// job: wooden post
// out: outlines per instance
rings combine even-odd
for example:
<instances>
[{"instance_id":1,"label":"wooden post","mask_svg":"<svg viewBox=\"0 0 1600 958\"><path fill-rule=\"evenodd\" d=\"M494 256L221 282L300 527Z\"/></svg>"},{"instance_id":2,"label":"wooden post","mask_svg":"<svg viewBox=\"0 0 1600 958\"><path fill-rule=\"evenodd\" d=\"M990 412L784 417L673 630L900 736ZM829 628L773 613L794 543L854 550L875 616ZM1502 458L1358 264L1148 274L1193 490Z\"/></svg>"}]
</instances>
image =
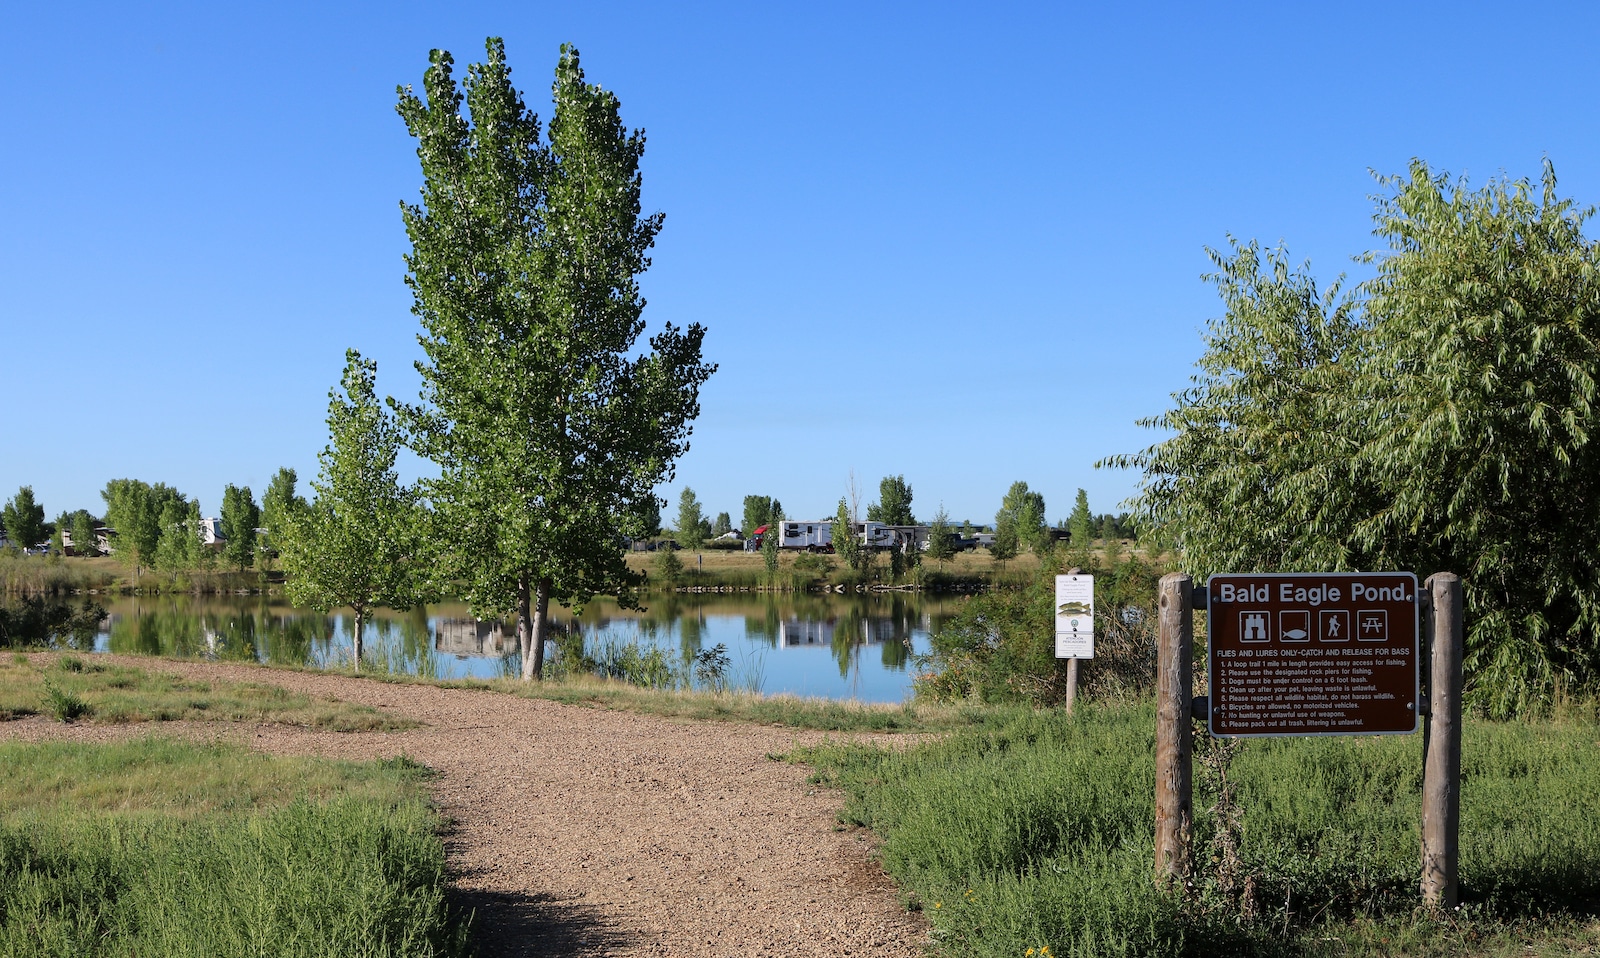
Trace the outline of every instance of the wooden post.
<instances>
[{"instance_id":1,"label":"wooden post","mask_svg":"<svg viewBox=\"0 0 1600 958\"><path fill-rule=\"evenodd\" d=\"M1189 847L1192 825L1192 734L1191 717L1193 622L1192 578L1184 573L1171 573L1161 578L1159 596L1159 628L1157 678L1155 869L1158 880L1187 880L1190 867Z\"/></svg>"},{"instance_id":2,"label":"wooden post","mask_svg":"<svg viewBox=\"0 0 1600 958\"><path fill-rule=\"evenodd\" d=\"M1064 699L1064 710L1067 715L1072 715L1078 686L1079 659L1075 658L1068 658L1066 666L1066 687ZM1072 567L1064 574L1069 575L1076 575L1081 574L1081 567Z\"/></svg>"},{"instance_id":3,"label":"wooden post","mask_svg":"<svg viewBox=\"0 0 1600 958\"><path fill-rule=\"evenodd\" d=\"M1422 802L1421 893L1426 904L1437 909L1452 910L1458 902L1459 820L1464 633L1462 584L1457 574L1440 572L1428 578L1426 584L1432 595L1431 637L1432 643L1429 689L1430 709L1424 734L1424 768Z\"/></svg>"}]
</instances>

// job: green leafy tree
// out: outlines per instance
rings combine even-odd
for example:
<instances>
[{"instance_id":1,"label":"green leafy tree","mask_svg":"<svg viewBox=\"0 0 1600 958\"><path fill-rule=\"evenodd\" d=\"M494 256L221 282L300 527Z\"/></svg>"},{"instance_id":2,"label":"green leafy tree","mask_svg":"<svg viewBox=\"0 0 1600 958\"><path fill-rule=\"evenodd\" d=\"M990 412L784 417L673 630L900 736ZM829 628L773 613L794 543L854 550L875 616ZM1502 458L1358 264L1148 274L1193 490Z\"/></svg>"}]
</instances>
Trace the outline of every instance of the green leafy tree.
<instances>
[{"instance_id":1,"label":"green leafy tree","mask_svg":"<svg viewBox=\"0 0 1600 958\"><path fill-rule=\"evenodd\" d=\"M1086 490L1079 488L1076 494L1074 508L1067 522L1071 546L1079 565L1087 568L1096 526L1094 516L1090 510Z\"/></svg>"},{"instance_id":2,"label":"green leafy tree","mask_svg":"<svg viewBox=\"0 0 1600 958\"><path fill-rule=\"evenodd\" d=\"M47 538L44 506L35 501L32 486L25 485L20 487L18 493L10 499L0 511L0 520L13 544L20 548L32 548Z\"/></svg>"},{"instance_id":3,"label":"green leafy tree","mask_svg":"<svg viewBox=\"0 0 1600 958\"><path fill-rule=\"evenodd\" d=\"M931 524L926 552L927 557L944 564L955 555L955 531L951 523L947 512L942 503Z\"/></svg>"},{"instance_id":4,"label":"green leafy tree","mask_svg":"<svg viewBox=\"0 0 1600 958\"><path fill-rule=\"evenodd\" d=\"M762 539L761 548L765 570L769 583L775 582L779 567L779 554L780 539L779 528L783 518L781 507L776 500L772 500L772 511L765 523L767 530Z\"/></svg>"},{"instance_id":5,"label":"green leafy tree","mask_svg":"<svg viewBox=\"0 0 1600 958\"><path fill-rule=\"evenodd\" d=\"M68 524L68 528L74 544L74 551L80 556L93 557L99 554L96 530L98 523L94 516L86 510L80 509L71 513Z\"/></svg>"},{"instance_id":6,"label":"green leafy tree","mask_svg":"<svg viewBox=\"0 0 1600 958\"><path fill-rule=\"evenodd\" d=\"M260 511L248 486L240 487L228 484L224 491L220 516L221 531L224 541L222 553L226 562L236 565L241 573L254 562L257 535L256 530L260 523Z\"/></svg>"},{"instance_id":7,"label":"green leafy tree","mask_svg":"<svg viewBox=\"0 0 1600 958\"><path fill-rule=\"evenodd\" d=\"M1142 453L1106 461L1145 470L1134 519L1180 547L1192 572L1380 568L1459 572L1466 590L1468 695L1478 706L1500 716L1547 703L1559 689L1600 685L1600 558L1591 547L1600 531L1600 449L1591 441L1600 355L1600 250L1582 234L1590 212L1559 196L1548 164L1541 184L1503 180L1472 190L1417 161L1406 176L1385 179L1374 222L1388 252L1370 255L1378 275L1349 296L1289 267L1286 254L1234 242L1230 254L1213 254L1226 315L1212 323L1195 378L1166 414L1145 422L1171 435Z\"/></svg>"},{"instance_id":8,"label":"green leafy tree","mask_svg":"<svg viewBox=\"0 0 1600 958\"><path fill-rule=\"evenodd\" d=\"M703 513L701 505L692 489L686 486L680 494L676 521L674 527L674 539L682 548L691 550L698 549L702 546L705 536Z\"/></svg>"},{"instance_id":9,"label":"green leafy tree","mask_svg":"<svg viewBox=\"0 0 1600 958\"><path fill-rule=\"evenodd\" d=\"M57 555L64 554L65 549L64 542L64 535L70 534L70 513L62 511L53 522L46 524L50 530L50 548L52 553Z\"/></svg>"},{"instance_id":10,"label":"green leafy tree","mask_svg":"<svg viewBox=\"0 0 1600 958\"><path fill-rule=\"evenodd\" d=\"M264 531L264 539L261 550L263 557L269 560L277 555L283 537L293 516L307 508L307 502L296 493L297 472L292 468L282 466L274 476L262 498L261 511L261 526Z\"/></svg>"},{"instance_id":11,"label":"green leafy tree","mask_svg":"<svg viewBox=\"0 0 1600 958\"><path fill-rule=\"evenodd\" d=\"M182 498L171 498L162 503L159 520L161 534L151 561L154 568L171 573L192 569L200 564L203 547L200 538L200 507L198 502L189 502Z\"/></svg>"},{"instance_id":12,"label":"green leafy tree","mask_svg":"<svg viewBox=\"0 0 1600 958\"><path fill-rule=\"evenodd\" d=\"M915 525L916 521L912 511L912 488L904 479L903 475L884 477L880 482L880 491L879 500L868 507L866 519L891 525Z\"/></svg>"},{"instance_id":13,"label":"green leafy tree","mask_svg":"<svg viewBox=\"0 0 1600 958\"><path fill-rule=\"evenodd\" d=\"M563 46L556 72L554 114L543 142L539 122L512 84L503 42L490 39L487 62L470 67L464 88L457 88L450 54L433 50L423 83L425 99L404 88L398 108L418 146L424 180L421 203L403 207L411 248L408 280L423 329L422 404L404 410L417 450L440 468L424 489L437 514L438 567L482 618L517 615L525 679L541 678L550 601L579 605L601 593L632 607L639 576L627 568L619 535L637 535L656 486L673 478L673 463L687 448L700 386L716 367L701 362L702 326L666 327L641 351L635 344L644 327L638 281L663 217L641 216L639 167L645 136L622 125L618 97L585 80L576 50Z\"/></svg>"},{"instance_id":14,"label":"green leafy tree","mask_svg":"<svg viewBox=\"0 0 1600 958\"><path fill-rule=\"evenodd\" d=\"M1198 576L1227 571L1306 571L1362 567L1366 557L1351 551L1350 529L1379 506L1378 489L1351 467L1365 443L1366 427L1339 410L1356 397L1351 377L1363 360L1361 303L1337 283L1324 288L1304 271L1292 268L1286 251L1231 241L1231 252L1208 251L1218 269L1207 277L1217 288L1225 313L1207 325L1204 350L1188 388L1174 395L1174 408L1139 424L1170 433L1170 437L1136 455L1111 457L1101 464L1140 469L1144 475L1133 513L1143 525L1182 549L1186 567Z\"/></svg>"},{"instance_id":15,"label":"green leafy tree","mask_svg":"<svg viewBox=\"0 0 1600 958\"><path fill-rule=\"evenodd\" d=\"M348 606L354 613L352 661L360 669L365 626L376 607L406 609L423 600L418 544L421 521L414 491L401 485L394 467L402 439L398 426L375 397L376 363L348 349L341 394L331 390L327 421L331 442L319 455L319 473L312 486L316 498L305 510L288 510L280 555L286 574L286 589L292 602L321 611Z\"/></svg>"},{"instance_id":16,"label":"green leafy tree","mask_svg":"<svg viewBox=\"0 0 1600 958\"><path fill-rule=\"evenodd\" d=\"M153 563L162 534L161 516L167 504L172 501L187 503L187 498L176 489L161 483L151 485L140 480L116 479L108 482L101 495L106 504L106 525L116 533L113 548L117 556L133 568L136 580L144 567Z\"/></svg>"},{"instance_id":17,"label":"green leafy tree","mask_svg":"<svg viewBox=\"0 0 1600 958\"><path fill-rule=\"evenodd\" d=\"M711 524L710 535L713 537L719 537L732 531L731 518L728 512L722 512L717 514L715 521Z\"/></svg>"},{"instance_id":18,"label":"green leafy tree","mask_svg":"<svg viewBox=\"0 0 1600 958\"><path fill-rule=\"evenodd\" d=\"M1541 183L1496 181L1472 191L1418 161L1406 175L1381 181L1392 192L1379 202L1374 220L1389 249L1369 284L1367 349L1353 385L1357 400L1340 409L1341 435L1360 435L1359 474L1380 490L1379 502L1354 529L1352 548L1388 567L1455 571L1463 576L1468 634L1466 663L1477 702L1499 715L1549 701L1560 686L1600 687L1600 485L1600 448L1593 431L1600 409L1600 247L1582 233L1592 211L1558 195L1555 172L1547 161Z\"/></svg>"},{"instance_id":19,"label":"green leafy tree","mask_svg":"<svg viewBox=\"0 0 1600 958\"><path fill-rule=\"evenodd\" d=\"M1019 546L1016 523L1012 522L998 524L992 544L988 548L992 558L1002 564L1016 557L1019 551Z\"/></svg>"},{"instance_id":20,"label":"green leafy tree","mask_svg":"<svg viewBox=\"0 0 1600 958\"><path fill-rule=\"evenodd\" d=\"M743 501L743 521L742 532L747 537L752 536L757 529L775 522L781 513L781 504L773 497L746 495Z\"/></svg>"},{"instance_id":21,"label":"green leafy tree","mask_svg":"<svg viewBox=\"0 0 1600 958\"><path fill-rule=\"evenodd\" d=\"M861 541L855 532L855 527L846 498L841 496L831 530L831 541L835 552L846 567L853 570L859 569L862 563L864 549Z\"/></svg>"},{"instance_id":22,"label":"green leafy tree","mask_svg":"<svg viewBox=\"0 0 1600 958\"><path fill-rule=\"evenodd\" d=\"M996 537L1003 533L1014 537L1018 548L1030 547L1039 552L1043 551L1049 535L1045 523L1045 501L1042 494L1030 490L1026 482L1018 481L1013 483L1003 498L1000 510L996 514Z\"/></svg>"},{"instance_id":23,"label":"green leafy tree","mask_svg":"<svg viewBox=\"0 0 1600 958\"><path fill-rule=\"evenodd\" d=\"M670 587L676 584L682 576L684 569L683 564L671 546L659 549L656 553L653 564L657 575L664 583Z\"/></svg>"}]
</instances>

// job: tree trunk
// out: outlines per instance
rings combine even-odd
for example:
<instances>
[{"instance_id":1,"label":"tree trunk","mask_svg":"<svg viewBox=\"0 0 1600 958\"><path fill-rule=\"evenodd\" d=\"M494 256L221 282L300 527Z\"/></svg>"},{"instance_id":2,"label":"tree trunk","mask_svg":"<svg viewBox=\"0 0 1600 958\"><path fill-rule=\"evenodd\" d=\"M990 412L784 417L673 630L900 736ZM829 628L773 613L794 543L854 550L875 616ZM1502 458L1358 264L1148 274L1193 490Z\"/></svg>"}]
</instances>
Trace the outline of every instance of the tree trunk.
<instances>
[{"instance_id":1,"label":"tree trunk","mask_svg":"<svg viewBox=\"0 0 1600 958\"><path fill-rule=\"evenodd\" d=\"M363 635L366 615L363 608L355 607L355 614L353 636L353 666L355 671L360 672L363 647Z\"/></svg>"},{"instance_id":2,"label":"tree trunk","mask_svg":"<svg viewBox=\"0 0 1600 958\"><path fill-rule=\"evenodd\" d=\"M547 577L538 582L533 618L532 637L534 650L533 657L532 677L536 680L542 680L542 669L544 657L545 637L548 630L548 608L551 583Z\"/></svg>"},{"instance_id":3,"label":"tree trunk","mask_svg":"<svg viewBox=\"0 0 1600 958\"><path fill-rule=\"evenodd\" d=\"M534 675L533 632L534 625L530 608L530 586L527 576L519 576L517 588L517 632L522 665L521 677L525 681L531 680Z\"/></svg>"}]
</instances>

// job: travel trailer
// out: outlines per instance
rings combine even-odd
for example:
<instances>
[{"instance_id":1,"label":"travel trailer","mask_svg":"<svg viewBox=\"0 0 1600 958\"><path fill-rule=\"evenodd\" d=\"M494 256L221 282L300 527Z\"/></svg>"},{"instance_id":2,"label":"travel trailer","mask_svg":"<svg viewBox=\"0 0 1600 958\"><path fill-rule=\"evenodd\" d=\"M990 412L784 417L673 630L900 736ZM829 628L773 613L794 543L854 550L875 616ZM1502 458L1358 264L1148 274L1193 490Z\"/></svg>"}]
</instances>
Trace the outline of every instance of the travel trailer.
<instances>
[{"instance_id":1,"label":"travel trailer","mask_svg":"<svg viewBox=\"0 0 1600 958\"><path fill-rule=\"evenodd\" d=\"M833 551L832 538L833 520L801 521L784 520L778 524L778 547L786 549L801 549L809 551Z\"/></svg>"}]
</instances>

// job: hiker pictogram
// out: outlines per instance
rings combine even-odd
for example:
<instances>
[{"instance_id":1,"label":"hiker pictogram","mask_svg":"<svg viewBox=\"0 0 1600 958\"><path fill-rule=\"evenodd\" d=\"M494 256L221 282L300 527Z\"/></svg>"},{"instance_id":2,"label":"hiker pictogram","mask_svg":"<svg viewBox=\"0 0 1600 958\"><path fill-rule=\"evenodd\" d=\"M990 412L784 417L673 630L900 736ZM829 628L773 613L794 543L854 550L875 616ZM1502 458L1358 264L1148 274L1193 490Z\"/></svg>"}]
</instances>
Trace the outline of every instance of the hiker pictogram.
<instances>
[{"instance_id":1,"label":"hiker pictogram","mask_svg":"<svg viewBox=\"0 0 1600 958\"><path fill-rule=\"evenodd\" d=\"M1322 642L1348 642L1351 633L1350 622L1350 613L1346 610L1322 610L1319 614L1319 637Z\"/></svg>"}]
</instances>

